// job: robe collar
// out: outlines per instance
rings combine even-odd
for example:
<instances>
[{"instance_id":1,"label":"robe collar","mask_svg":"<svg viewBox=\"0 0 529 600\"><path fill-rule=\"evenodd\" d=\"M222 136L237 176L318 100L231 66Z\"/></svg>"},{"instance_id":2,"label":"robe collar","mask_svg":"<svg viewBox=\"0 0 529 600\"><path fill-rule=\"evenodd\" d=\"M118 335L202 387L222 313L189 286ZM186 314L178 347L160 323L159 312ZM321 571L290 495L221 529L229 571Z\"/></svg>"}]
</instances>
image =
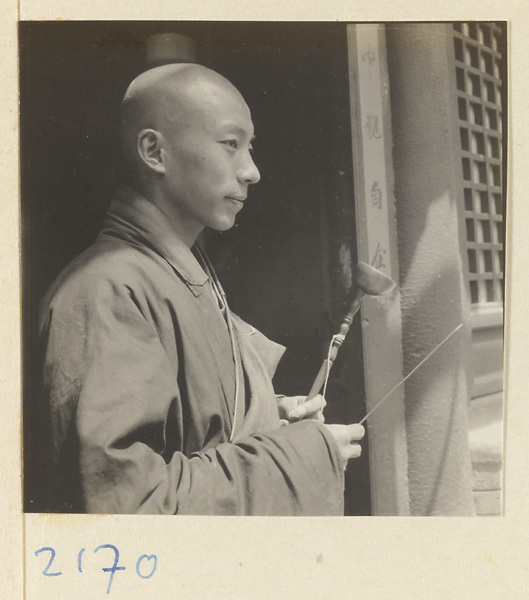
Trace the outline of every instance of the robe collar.
<instances>
[{"instance_id":1,"label":"robe collar","mask_svg":"<svg viewBox=\"0 0 529 600\"><path fill-rule=\"evenodd\" d=\"M103 228L118 229L121 233L136 239L140 237L169 263L186 282L191 287L197 286L202 287L208 282L208 276L193 253L173 229L165 216L157 207L144 197L135 191L121 184L116 191L107 213Z\"/></svg>"}]
</instances>

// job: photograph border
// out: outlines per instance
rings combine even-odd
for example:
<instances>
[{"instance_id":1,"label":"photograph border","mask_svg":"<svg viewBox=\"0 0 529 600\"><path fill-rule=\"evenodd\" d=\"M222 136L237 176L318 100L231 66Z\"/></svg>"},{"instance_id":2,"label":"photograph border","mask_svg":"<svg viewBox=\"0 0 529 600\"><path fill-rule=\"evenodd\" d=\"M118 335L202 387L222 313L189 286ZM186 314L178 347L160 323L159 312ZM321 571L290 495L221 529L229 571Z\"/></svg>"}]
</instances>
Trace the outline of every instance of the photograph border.
<instances>
[{"instance_id":1,"label":"photograph border","mask_svg":"<svg viewBox=\"0 0 529 600\"><path fill-rule=\"evenodd\" d=\"M99 572L84 584L76 564L81 548L91 552L99 539L117 546L131 571L138 556L158 554L165 577L146 581L131 577L112 590L113 597L141 598L147 593L157 597L191 597L216 598L323 597L349 589L369 598L449 597L524 598L528 581L526 551L529 534L529 521L526 501L529 492L525 464L528 453L527 412L525 405L527 320L524 299L529 293L529 280L526 275L528 207L520 197L526 187L528 126L525 114L528 96L524 79L529 63L525 49L528 17L521 3L512 1L498 9L496 2L465 3L449 1L440 8L429 3L416 7L400 1L377 6L362 0L352 11L346 2L338 2L332 7L291 2L288 18L302 20L387 21L390 13L400 20L480 20L507 20L509 33L509 147L506 260L506 308L504 517L487 519L437 518L386 518L316 519L185 517L174 521L169 528L164 517L115 517L87 515L21 515L20 390L19 212L18 149L17 19L85 19L112 20L127 14L127 20L198 18L186 9L162 1L155 9L139 2L129 7L98 2L40 3L31 1L16 7L6 6L3 30L7 41L1 58L6 84L1 93L7 110L3 120L5 159L2 164L5 184L1 223L4 254L2 329L6 359L0 380L4 411L0 434L6 459L1 466L2 496L0 507L5 530L3 587L8 597L53 598L75 590L81 600L105 589L109 574L100 571L108 565L102 560L92 567ZM277 5L244 7L242 3L207 2L203 5L200 19L245 20L286 18ZM59 577L43 580L33 561L35 546L55 547L58 554L74 566Z\"/></svg>"}]
</instances>

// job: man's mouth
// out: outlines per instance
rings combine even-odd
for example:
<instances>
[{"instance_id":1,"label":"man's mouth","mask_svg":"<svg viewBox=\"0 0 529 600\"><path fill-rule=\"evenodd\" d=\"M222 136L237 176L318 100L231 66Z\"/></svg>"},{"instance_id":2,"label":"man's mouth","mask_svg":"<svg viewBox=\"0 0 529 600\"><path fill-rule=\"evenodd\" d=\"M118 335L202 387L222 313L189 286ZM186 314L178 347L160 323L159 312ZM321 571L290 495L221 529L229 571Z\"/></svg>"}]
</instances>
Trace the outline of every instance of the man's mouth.
<instances>
[{"instance_id":1,"label":"man's mouth","mask_svg":"<svg viewBox=\"0 0 529 600\"><path fill-rule=\"evenodd\" d=\"M226 196L227 199L230 200L234 201L240 204L243 204L246 199L246 197L238 197L240 196L234 197Z\"/></svg>"}]
</instances>

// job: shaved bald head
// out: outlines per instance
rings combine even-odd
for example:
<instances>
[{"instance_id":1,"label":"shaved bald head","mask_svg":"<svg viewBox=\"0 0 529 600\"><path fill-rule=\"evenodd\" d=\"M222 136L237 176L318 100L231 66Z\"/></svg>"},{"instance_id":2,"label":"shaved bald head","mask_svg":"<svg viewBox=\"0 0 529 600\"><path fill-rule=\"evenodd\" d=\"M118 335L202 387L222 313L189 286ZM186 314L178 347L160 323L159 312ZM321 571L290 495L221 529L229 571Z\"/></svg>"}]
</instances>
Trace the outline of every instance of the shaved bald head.
<instances>
[{"instance_id":1,"label":"shaved bald head","mask_svg":"<svg viewBox=\"0 0 529 600\"><path fill-rule=\"evenodd\" d=\"M142 130L150 129L163 133L177 133L179 129L189 127L194 116L199 116L199 112L207 111L209 102L213 98L232 96L245 106L245 102L239 91L225 78L216 72L201 65L184 63L160 66L145 72L132 81L125 94L120 109L120 136L122 149L128 168L134 171L142 166L137 150L138 135Z\"/></svg>"},{"instance_id":2,"label":"shaved bald head","mask_svg":"<svg viewBox=\"0 0 529 600\"><path fill-rule=\"evenodd\" d=\"M160 209L183 240L190 246L205 226L222 232L233 226L237 214L243 207L250 185L259 181L260 175L251 155L254 129L249 108L238 90L226 79L210 69L194 64L173 64L155 68L140 75L130 85L121 104L121 142L127 170L126 183Z\"/></svg>"}]
</instances>

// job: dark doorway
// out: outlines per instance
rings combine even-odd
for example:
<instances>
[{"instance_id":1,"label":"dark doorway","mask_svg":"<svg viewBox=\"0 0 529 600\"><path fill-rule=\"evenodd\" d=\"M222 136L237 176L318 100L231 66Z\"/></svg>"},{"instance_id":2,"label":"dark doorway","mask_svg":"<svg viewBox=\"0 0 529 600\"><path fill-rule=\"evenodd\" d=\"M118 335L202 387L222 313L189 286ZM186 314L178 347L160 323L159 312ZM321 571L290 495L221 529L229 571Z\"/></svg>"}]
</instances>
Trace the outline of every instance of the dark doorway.
<instances>
[{"instance_id":1,"label":"dark doorway","mask_svg":"<svg viewBox=\"0 0 529 600\"><path fill-rule=\"evenodd\" d=\"M198 62L221 72L240 89L251 108L256 132L255 159L262 176L233 230L222 234L208 234L205 241L235 311L270 337L288 347L274 382L279 393L306 394L323 358L330 338L344 316L347 298L351 291L350 266L356 263L356 254L346 33L344 24L327 23L25 22L20 25L21 61L21 167L22 187L25 426L31 418L30 401L34 382L37 303L62 267L93 241L117 180L116 115L121 98L130 80L149 66L145 62L145 40L154 33L178 32L195 40ZM365 414L360 326L356 322L334 366L328 389L327 422L353 422ZM347 471L346 514L371 514L367 446L364 442L364 456ZM25 434L25 456L31 457L31 439ZM26 496L26 510L31 511L30 497Z\"/></svg>"}]
</instances>

